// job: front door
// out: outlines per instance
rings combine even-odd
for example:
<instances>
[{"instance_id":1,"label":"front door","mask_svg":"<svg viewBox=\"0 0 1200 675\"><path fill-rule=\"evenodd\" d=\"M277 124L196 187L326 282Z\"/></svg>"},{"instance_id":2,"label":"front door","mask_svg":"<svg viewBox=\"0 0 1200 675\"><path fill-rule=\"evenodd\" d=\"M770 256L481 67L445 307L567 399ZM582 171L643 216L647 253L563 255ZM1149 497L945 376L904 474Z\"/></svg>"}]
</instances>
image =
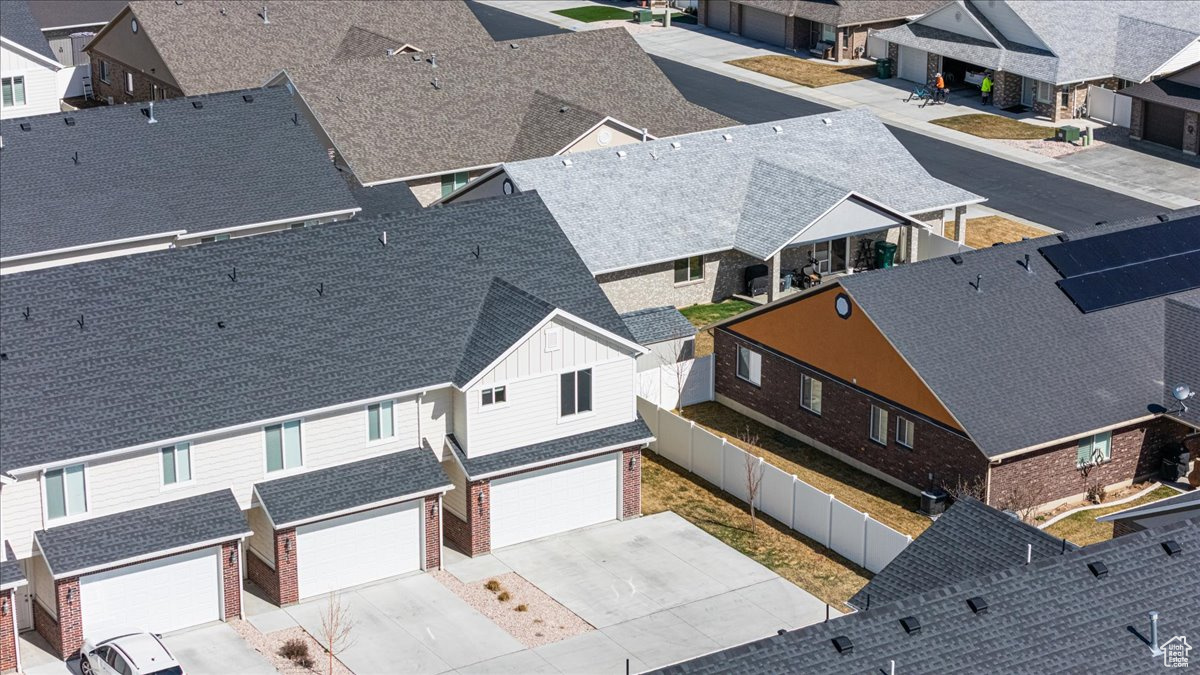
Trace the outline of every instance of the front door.
<instances>
[{"instance_id":1,"label":"front door","mask_svg":"<svg viewBox=\"0 0 1200 675\"><path fill-rule=\"evenodd\" d=\"M15 613L17 630L21 631L33 629L32 596L33 586L30 582L25 585L20 587L15 590L15 597L16 609Z\"/></svg>"},{"instance_id":2,"label":"front door","mask_svg":"<svg viewBox=\"0 0 1200 675\"><path fill-rule=\"evenodd\" d=\"M1022 94L1021 103L1025 106L1032 107L1033 105L1035 93L1037 85L1037 81L1030 78L1026 78L1022 77Z\"/></svg>"}]
</instances>

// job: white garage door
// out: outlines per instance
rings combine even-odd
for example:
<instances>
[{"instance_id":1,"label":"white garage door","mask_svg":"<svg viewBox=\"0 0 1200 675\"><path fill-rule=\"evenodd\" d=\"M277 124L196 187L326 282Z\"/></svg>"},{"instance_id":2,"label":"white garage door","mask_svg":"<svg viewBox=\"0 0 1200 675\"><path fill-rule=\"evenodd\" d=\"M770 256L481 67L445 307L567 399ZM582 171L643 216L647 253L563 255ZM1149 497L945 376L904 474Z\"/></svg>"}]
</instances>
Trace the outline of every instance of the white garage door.
<instances>
[{"instance_id":1,"label":"white garage door","mask_svg":"<svg viewBox=\"0 0 1200 675\"><path fill-rule=\"evenodd\" d=\"M791 20L781 15L743 5L741 20L741 36L781 47L786 45L786 21Z\"/></svg>"},{"instance_id":2,"label":"white garage door","mask_svg":"<svg viewBox=\"0 0 1200 675\"><path fill-rule=\"evenodd\" d=\"M927 63L927 51L901 45L899 49L899 69L898 73L900 78L920 83L928 82Z\"/></svg>"},{"instance_id":3,"label":"white garage door","mask_svg":"<svg viewBox=\"0 0 1200 675\"><path fill-rule=\"evenodd\" d=\"M612 454L492 481L490 487L491 511L491 547L497 548L618 518L619 484L619 454Z\"/></svg>"},{"instance_id":4,"label":"white garage door","mask_svg":"<svg viewBox=\"0 0 1200 675\"><path fill-rule=\"evenodd\" d=\"M723 31L729 31L730 25L730 19L731 3L727 0L709 0L706 9L706 24L711 28Z\"/></svg>"},{"instance_id":5,"label":"white garage door","mask_svg":"<svg viewBox=\"0 0 1200 675\"><path fill-rule=\"evenodd\" d=\"M84 636L95 640L113 637L119 631L138 629L161 633L185 628L221 619L221 588L219 548L210 548L82 577L80 581L80 603Z\"/></svg>"},{"instance_id":6,"label":"white garage door","mask_svg":"<svg viewBox=\"0 0 1200 675\"><path fill-rule=\"evenodd\" d=\"M382 579L420 569L421 543L421 513L418 500L297 527L297 576L299 597L304 598Z\"/></svg>"}]
</instances>

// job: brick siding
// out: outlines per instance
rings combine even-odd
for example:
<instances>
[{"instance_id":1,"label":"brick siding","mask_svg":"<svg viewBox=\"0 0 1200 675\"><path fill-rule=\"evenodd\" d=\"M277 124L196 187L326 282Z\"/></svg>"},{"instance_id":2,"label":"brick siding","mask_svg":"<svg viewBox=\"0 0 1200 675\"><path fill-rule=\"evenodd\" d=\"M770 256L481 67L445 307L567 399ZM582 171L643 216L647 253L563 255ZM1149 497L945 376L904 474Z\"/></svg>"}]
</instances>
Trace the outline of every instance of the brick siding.
<instances>
[{"instance_id":1,"label":"brick siding","mask_svg":"<svg viewBox=\"0 0 1200 675\"><path fill-rule=\"evenodd\" d=\"M1119 520L1113 522L1113 538L1134 533L1145 529L1131 520Z\"/></svg>"},{"instance_id":2,"label":"brick siding","mask_svg":"<svg viewBox=\"0 0 1200 675\"><path fill-rule=\"evenodd\" d=\"M1144 112L1145 100L1138 98L1132 98L1131 102L1130 125L1130 138L1140 140L1143 136Z\"/></svg>"},{"instance_id":3,"label":"brick siding","mask_svg":"<svg viewBox=\"0 0 1200 675\"><path fill-rule=\"evenodd\" d=\"M222 571L224 614L224 620L240 619L242 615L241 596L242 588L239 559L240 555L240 547L237 541L223 543L220 551Z\"/></svg>"},{"instance_id":4,"label":"brick siding","mask_svg":"<svg viewBox=\"0 0 1200 675\"><path fill-rule=\"evenodd\" d=\"M887 56L891 63L890 78L898 78L899 45L897 43L889 42Z\"/></svg>"},{"instance_id":5,"label":"brick siding","mask_svg":"<svg viewBox=\"0 0 1200 675\"><path fill-rule=\"evenodd\" d=\"M1182 146L1183 153L1194 155L1200 154L1200 113L1192 111L1186 111L1184 125L1184 138Z\"/></svg>"},{"instance_id":6,"label":"brick siding","mask_svg":"<svg viewBox=\"0 0 1200 675\"><path fill-rule=\"evenodd\" d=\"M630 448L622 451L621 459L622 493L622 509L621 518L626 519L641 516L641 471L642 465L641 448Z\"/></svg>"},{"instance_id":7,"label":"brick siding","mask_svg":"<svg viewBox=\"0 0 1200 675\"><path fill-rule=\"evenodd\" d=\"M272 603L279 605L279 583L275 569L252 550L248 550L248 555L246 556L247 578L260 587Z\"/></svg>"},{"instance_id":8,"label":"brick siding","mask_svg":"<svg viewBox=\"0 0 1200 675\"><path fill-rule=\"evenodd\" d=\"M54 582L57 619L53 618L36 600L34 604L34 628L49 643L52 652L64 659L69 659L78 652L83 640L78 577L71 577ZM70 600L66 597L70 594Z\"/></svg>"},{"instance_id":9,"label":"brick siding","mask_svg":"<svg viewBox=\"0 0 1200 675\"><path fill-rule=\"evenodd\" d=\"M4 607L4 611L0 613L0 672L6 672L17 668L16 651L15 608L15 593L12 589L0 593L0 607Z\"/></svg>"},{"instance_id":10,"label":"brick siding","mask_svg":"<svg viewBox=\"0 0 1200 675\"><path fill-rule=\"evenodd\" d=\"M992 105L999 108L1005 108L1021 104L1022 95L1022 77L1006 71L996 71L993 76Z\"/></svg>"},{"instance_id":11,"label":"brick siding","mask_svg":"<svg viewBox=\"0 0 1200 675\"><path fill-rule=\"evenodd\" d=\"M299 599L298 590L296 535L295 527L275 531L275 571L278 582L275 597L281 607L297 603Z\"/></svg>"},{"instance_id":12,"label":"brick siding","mask_svg":"<svg viewBox=\"0 0 1200 675\"><path fill-rule=\"evenodd\" d=\"M436 570L441 568L441 542L439 504L439 495L426 496L422 507L424 511L424 547L425 551L424 570Z\"/></svg>"},{"instance_id":13,"label":"brick siding","mask_svg":"<svg viewBox=\"0 0 1200 675\"><path fill-rule=\"evenodd\" d=\"M152 85L157 85L163 89L165 98L182 97L183 93L178 89L141 71L137 68L117 61L106 55L95 53L90 65L90 74L94 97L102 101L112 96L114 104L131 103L153 100ZM103 81L100 76L101 59L109 63L110 78L109 82ZM125 73L134 73L134 86L132 94L125 91Z\"/></svg>"}]
</instances>

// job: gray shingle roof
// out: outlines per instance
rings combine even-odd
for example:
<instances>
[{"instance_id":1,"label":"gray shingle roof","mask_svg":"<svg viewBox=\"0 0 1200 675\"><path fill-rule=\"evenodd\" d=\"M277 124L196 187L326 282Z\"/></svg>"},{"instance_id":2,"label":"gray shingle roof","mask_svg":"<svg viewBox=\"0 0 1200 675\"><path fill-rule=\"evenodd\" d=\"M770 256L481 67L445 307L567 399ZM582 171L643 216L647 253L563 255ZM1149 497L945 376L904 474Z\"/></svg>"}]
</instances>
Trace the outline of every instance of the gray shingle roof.
<instances>
[{"instance_id":1,"label":"gray shingle roof","mask_svg":"<svg viewBox=\"0 0 1200 675\"><path fill-rule=\"evenodd\" d=\"M954 416L985 455L994 456L1050 440L1075 437L1092 430L1145 416L1151 404L1164 404L1168 388L1164 386L1164 297L1083 314L1055 284L1061 277L1037 250L1058 240L1042 238L963 253L961 266L944 257L838 280ZM1153 216L1101 226L1073 235L1072 239L1139 227L1155 227L1159 219ZM1200 228L1200 207L1170 213L1172 220L1191 218ZM1200 296L1200 289L1170 296L1177 299ZM981 273L981 293L971 287ZM1032 275L1021 264L1028 253ZM920 293L896 292L919 287Z\"/></svg>"},{"instance_id":2,"label":"gray shingle roof","mask_svg":"<svg viewBox=\"0 0 1200 675\"><path fill-rule=\"evenodd\" d=\"M1200 624L1200 577L1196 573L1200 552L1200 518L1130 535L930 591L895 604L883 606L728 649L653 672L675 675L822 673L887 673L893 661L897 672L928 673L1040 673L1057 672L1115 674L1152 671L1162 666L1162 656L1153 657L1143 636L1149 633L1148 611L1158 611L1160 644L1177 635L1191 635ZM986 612L974 615L966 600L980 596L987 604ZM899 620L911 616L919 621L920 631L909 635ZM840 654L831 641L838 636L848 637L853 648ZM1109 572L1096 579L1087 563L1102 560ZM1161 545L1168 539L1178 543L1182 551L1169 556Z\"/></svg>"},{"instance_id":3,"label":"gray shingle roof","mask_svg":"<svg viewBox=\"0 0 1200 675\"><path fill-rule=\"evenodd\" d=\"M619 147L624 157L611 148L571 154L571 166L564 166L559 157L507 163L504 168L519 190L537 190L594 274L733 248L740 240L756 252L781 246L796 235L813 215L812 200L824 203L831 184L846 194L851 191L908 215L984 199L930 176L886 128L864 108L690 135ZM829 157L855 157L855 162L829 161Z\"/></svg>"},{"instance_id":4,"label":"gray shingle roof","mask_svg":"<svg viewBox=\"0 0 1200 675\"><path fill-rule=\"evenodd\" d=\"M349 512L367 506L399 501L403 498L440 489L444 491L452 486L431 449L425 446L273 480L257 483L255 490L276 528L283 528L326 515Z\"/></svg>"},{"instance_id":5,"label":"gray shingle roof","mask_svg":"<svg viewBox=\"0 0 1200 675\"><path fill-rule=\"evenodd\" d=\"M1121 89L1119 93L1127 96L1196 112L1200 112L1200 88L1167 79L1160 79Z\"/></svg>"},{"instance_id":6,"label":"gray shingle roof","mask_svg":"<svg viewBox=\"0 0 1200 675\"><path fill-rule=\"evenodd\" d=\"M621 318L629 330L635 341L644 346L656 343L696 336L696 327L673 306L663 306L638 310L622 314Z\"/></svg>"},{"instance_id":7,"label":"gray shingle roof","mask_svg":"<svg viewBox=\"0 0 1200 675\"><path fill-rule=\"evenodd\" d=\"M0 470L6 471L410 390L448 384L456 375L467 339L478 323L491 276L497 276L575 316L630 340L628 331L536 194L458 204L381 219L332 224L0 277L0 340L7 358L0 365ZM386 248L378 242L383 231L389 234Z\"/></svg>"},{"instance_id":8,"label":"gray shingle roof","mask_svg":"<svg viewBox=\"0 0 1200 675\"><path fill-rule=\"evenodd\" d=\"M516 287L497 277L493 277L478 312L478 318L462 352L463 356L453 381L460 388L526 335L555 309L552 305Z\"/></svg>"},{"instance_id":9,"label":"gray shingle roof","mask_svg":"<svg viewBox=\"0 0 1200 675\"><path fill-rule=\"evenodd\" d=\"M946 2L946 0L738 0L740 4L761 9L786 16L793 16L835 25L851 25L921 15Z\"/></svg>"},{"instance_id":10,"label":"gray shingle roof","mask_svg":"<svg viewBox=\"0 0 1200 675\"><path fill-rule=\"evenodd\" d=\"M1200 516L1200 490L1193 490L1164 499L1111 513L1097 518L1098 521L1105 522L1134 519L1171 512L1185 512L1193 517Z\"/></svg>"},{"instance_id":11,"label":"gray shingle roof","mask_svg":"<svg viewBox=\"0 0 1200 675\"><path fill-rule=\"evenodd\" d=\"M139 106L102 107L0 122L5 147L0 152L0 256L8 257L181 230L196 232L357 209L348 188L286 90L278 87L156 102L153 125ZM22 122L32 125L28 132L19 128Z\"/></svg>"},{"instance_id":12,"label":"gray shingle roof","mask_svg":"<svg viewBox=\"0 0 1200 675\"><path fill-rule=\"evenodd\" d=\"M56 59L43 33L26 0L6 0L0 3L0 36L57 63Z\"/></svg>"},{"instance_id":13,"label":"gray shingle roof","mask_svg":"<svg viewBox=\"0 0 1200 675\"><path fill-rule=\"evenodd\" d=\"M399 2L380 0L353 0L310 2L226 2L218 0L187 0L181 3L148 0L130 2L130 6L181 90L188 96L259 86L280 71L310 64L318 68L347 56L343 46L356 44L364 50L364 32L390 39L396 49L408 43L429 53L457 46L491 44L486 31L462 1L410 0ZM264 24L259 14L264 3L268 8L269 24Z\"/></svg>"},{"instance_id":14,"label":"gray shingle roof","mask_svg":"<svg viewBox=\"0 0 1200 675\"><path fill-rule=\"evenodd\" d=\"M28 0L29 7L42 30L53 28L71 26L95 26L105 24L119 13L128 3L123 0Z\"/></svg>"},{"instance_id":15,"label":"gray shingle roof","mask_svg":"<svg viewBox=\"0 0 1200 675\"><path fill-rule=\"evenodd\" d=\"M860 610L886 605L939 587L980 577L1025 563L1029 545L1035 560L1058 555L1077 547L969 497L959 499L924 532L908 546L864 587L849 600L848 604Z\"/></svg>"},{"instance_id":16,"label":"gray shingle roof","mask_svg":"<svg viewBox=\"0 0 1200 675\"><path fill-rule=\"evenodd\" d=\"M1200 402L1193 398L1187 402L1187 411L1180 411L1180 403L1173 395L1174 388L1182 384L1188 385L1194 391L1200 390L1200 339L1200 292L1194 292L1168 299L1165 306L1164 347L1164 369L1162 405L1164 409L1175 411L1173 415L1200 429Z\"/></svg>"},{"instance_id":17,"label":"gray shingle roof","mask_svg":"<svg viewBox=\"0 0 1200 675\"><path fill-rule=\"evenodd\" d=\"M622 446L633 446L653 440L653 434L640 416L636 420L623 424L521 447L474 457L465 457L454 441L451 447L464 467L469 478L474 479L514 470L533 464L568 458L602 448L614 448Z\"/></svg>"},{"instance_id":18,"label":"gray shingle roof","mask_svg":"<svg viewBox=\"0 0 1200 675\"><path fill-rule=\"evenodd\" d=\"M6 590L15 587L24 583L25 577L20 565L10 547L6 541L0 543L5 548L5 556L0 562L0 591Z\"/></svg>"},{"instance_id":19,"label":"gray shingle roof","mask_svg":"<svg viewBox=\"0 0 1200 675\"><path fill-rule=\"evenodd\" d=\"M360 181L367 183L498 163L555 153L607 115L661 137L730 125L733 121L687 101L623 28L554 35L438 51L435 70L428 58L415 61L407 55L359 62L288 68L287 73ZM566 114L556 112L563 106L571 108Z\"/></svg>"},{"instance_id":20,"label":"gray shingle roof","mask_svg":"<svg viewBox=\"0 0 1200 675\"><path fill-rule=\"evenodd\" d=\"M72 576L82 571L117 565L128 560L202 543L235 540L251 533L240 507L231 490L227 489L90 519L35 532L39 547L56 579Z\"/></svg>"}]
</instances>

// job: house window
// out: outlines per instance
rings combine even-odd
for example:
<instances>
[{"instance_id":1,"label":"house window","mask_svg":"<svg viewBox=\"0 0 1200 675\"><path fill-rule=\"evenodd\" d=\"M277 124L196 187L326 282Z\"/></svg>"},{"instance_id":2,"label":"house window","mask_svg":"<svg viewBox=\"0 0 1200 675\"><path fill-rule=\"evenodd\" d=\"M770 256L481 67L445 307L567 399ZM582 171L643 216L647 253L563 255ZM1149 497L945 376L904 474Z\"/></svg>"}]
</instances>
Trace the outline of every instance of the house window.
<instances>
[{"instance_id":1,"label":"house window","mask_svg":"<svg viewBox=\"0 0 1200 675\"><path fill-rule=\"evenodd\" d=\"M99 60L99 76L101 80L106 83L111 83L111 66L106 60Z\"/></svg>"},{"instance_id":2,"label":"house window","mask_svg":"<svg viewBox=\"0 0 1200 675\"><path fill-rule=\"evenodd\" d=\"M162 466L162 485L173 485L179 483L185 483L191 481L190 452L190 443L183 442L173 446L165 447L160 450Z\"/></svg>"},{"instance_id":3,"label":"house window","mask_svg":"<svg viewBox=\"0 0 1200 675\"><path fill-rule=\"evenodd\" d=\"M87 509L87 503L84 464L79 464L45 472L45 485L48 519L55 519L85 513Z\"/></svg>"},{"instance_id":4,"label":"house window","mask_svg":"<svg viewBox=\"0 0 1200 675\"><path fill-rule=\"evenodd\" d=\"M913 445L915 427L912 421L901 417L897 417L896 422L896 439L898 444L911 449Z\"/></svg>"},{"instance_id":5,"label":"house window","mask_svg":"<svg viewBox=\"0 0 1200 675\"><path fill-rule=\"evenodd\" d=\"M1037 80L1035 93L1036 101L1040 103L1052 103L1054 91L1054 86L1049 83Z\"/></svg>"},{"instance_id":6,"label":"house window","mask_svg":"<svg viewBox=\"0 0 1200 675\"><path fill-rule=\"evenodd\" d=\"M809 411L819 415L821 411L822 382L802 373L801 378L801 406Z\"/></svg>"},{"instance_id":7,"label":"house window","mask_svg":"<svg viewBox=\"0 0 1200 675\"><path fill-rule=\"evenodd\" d=\"M674 283L678 284L701 280L703 279L703 256L694 256L674 261Z\"/></svg>"},{"instance_id":8,"label":"house window","mask_svg":"<svg viewBox=\"0 0 1200 675\"><path fill-rule=\"evenodd\" d=\"M1110 431L1083 438L1079 440L1077 448L1077 467L1097 465L1111 460L1111 431Z\"/></svg>"},{"instance_id":9,"label":"house window","mask_svg":"<svg viewBox=\"0 0 1200 675\"><path fill-rule=\"evenodd\" d=\"M498 387L483 389L481 393L481 406L490 406L496 404L501 404L506 402L506 386L498 386Z\"/></svg>"},{"instance_id":10,"label":"house window","mask_svg":"<svg viewBox=\"0 0 1200 675\"><path fill-rule=\"evenodd\" d=\"M836 39L836 26L828 24L821 24L821 42L832 44L834 44Z\"/></svg>"},{"instance_id":11,"label":"house window","mask_svg":"<svg viewBox=\"0 0 1200 675\"><path fill-rule=\"evenodd\" d=\"M741 379L745 380L757 386L761 385L761 355L744 347L738 346L737 371L737 376Z\"/></svg>"},{"instance_id":12,"label":"house window","mask_svg":"<svg viewBox=\"0 0 1200 675\"><path fill-rule=\"evenodd\" d=\"M2 78L2 103L3 107L9 107L22 106L26 105L25 85L23 76L15 76Z\"/></svg>"},{"instance_id":13,"label":"house window","mask_svg":"<svg viewBox=\"0 0 1200 675\"><path fill-rule=\"evenodd\" d=\"M885 445L887 444L887 433L888 415L887 411L873 404L871 408L870 431L870 437L872 441Z\"/></svg>"},{"instance_id":14,"label":"house window","mask_svg":"<svg viewBox=\"0 0 1200 675\"><path fill-rule=\"evenodd\" d=\"M134 74L127 72L125 74L125 89L126 93L132 94L134 90Z\"/></svg>"},{"instance_id":15,"label":"house window","mask_svg":"<svg viewBox=\"0 0 1200 675\"><path fill-rule=\"evenodd\" d=\"M447 196L456 190L466 185L468 181L468 172L463 171L450 174L441 175L441 193L443 197Z\"/></svg>"},{"instance_id":16,"label":"house window","mask_svg":"<svg viewBox=\"0 0 1200 675\"><path fill-rule=\"evenodd\" d=\"M290 469L302 466L301 435L301 424L299 420L293 420L280 424L272 425L265 427L266 462L268 472Z\"/></svg>"},{"instance_id":17,"label":"house window","mask_svg":"<svg viewBox=\"0 0 1200 675\"><path fill-rule=\"evenodd\" d=\"M592 410L592 369L583 370L564 373L560 376L560 415L564 417Z\"/></svg>"},{"instance_id":18,"label":"house window","mask_svg":"<svg viewBox=\"0 0 1200 675\"><path fill-rule=\"evenodd\" d=\"M368 426L368 441L374 441L394 437L394 407L392 401L383 401L378 403L367 406Z\"/></svg>"}]
</instances>

